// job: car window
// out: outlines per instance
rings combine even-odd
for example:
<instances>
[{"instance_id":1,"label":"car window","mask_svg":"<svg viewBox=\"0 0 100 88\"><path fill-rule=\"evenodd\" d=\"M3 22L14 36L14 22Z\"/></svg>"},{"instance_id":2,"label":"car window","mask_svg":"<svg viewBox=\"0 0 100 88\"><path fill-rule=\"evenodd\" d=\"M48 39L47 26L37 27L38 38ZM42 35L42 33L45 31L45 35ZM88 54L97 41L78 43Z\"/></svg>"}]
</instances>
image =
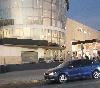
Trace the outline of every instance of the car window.
<instances>
[{"instance_id":1,"label":"car window","mask_svg":"<svg viewBox=\"0 0 100 88\"><path fill-rule=\"evenodd\" d=\"M76 67L74 68L80 67L80 65L79 61L73 61L68 65L71 66Z\"/></svg>"},{"instance_id":2,"label":"car window","mask_svg":"<svg viewBox=\"0 0 100 88\"><path fill-rule=\"evenodd\" d=\"M59 65L59 67L71 67L71 66L75 67L79 67L79 65L77 61L67 61L69 62L65 62Z\"/></svg>"},{"instance_id":3,"label":"car window","mask_svg":"<svg viewBox=\"0 0 100 88\"><path fill-rule=\"evenodd\" d=\"M88 66L92 64L92 61L90 60L84 60L80 62L80 66L83 67Z\"/></svg>"},{"instance_id":4,"label":"car window","mask_svg":"<svg viewBox=\"0 0 100 88\"><path fill-rule=\"evenodd\" d=\"M64 62L57 67L67 67L70 63L70 61L66 62Z\"/></svg>"},{"instance_id":5,"label":"car window","mask_svg":"<svg viewBox=\"0 0 100 88\"><path fill-rule=\"evenodd\" d=\"M88 66L92 65L93 63L93 61L91 60L75 60L71 61L65 62L59 65L61 67L75 67L75 68ZM94 63L98 63L96 62L94 62Z\"/></svg>"},{"instance_id":6,"label":"car window","mask_svg":"<svg viewBox=\"0 0 100 88\"><path fill-rule=\"evenodd\" d=\"M73 63L73 67L79 67L80 65L77 61Z\"/></svg>"},{"instance_id":7,"label":"car window","mask_svg":"<svg viewBox=\"0 0 100 88\"><path fill-rule=\"evenodd\" d=\"M100 61L98 60L93 60L93 64L100 64Z\"/></svg>"}]
</instances>

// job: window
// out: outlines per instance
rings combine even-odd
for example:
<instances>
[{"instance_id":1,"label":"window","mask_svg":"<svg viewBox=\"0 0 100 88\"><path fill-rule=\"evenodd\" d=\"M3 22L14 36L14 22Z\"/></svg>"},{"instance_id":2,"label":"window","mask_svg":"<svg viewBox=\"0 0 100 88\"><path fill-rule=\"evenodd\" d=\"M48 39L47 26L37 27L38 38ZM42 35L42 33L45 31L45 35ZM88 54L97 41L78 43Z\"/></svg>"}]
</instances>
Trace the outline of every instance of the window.
<instances>
[{"instance_id":1,"label":"window","mask_svg":"<svg viewBox=\"0 0 100 88\"><path fill-rule=\"evenodd\" d=\"M91 63L98 64L99 63L100 65L100 61L98 60L93 60L93 62Z\"/></svg>"},{"instance_id":2,"label":"window","mask_svg":"<svg viewBox=\"0 0 100 88\"><path fill-rule=\"evenodd\" d=\"M34 16L33 8L24 8L22 9L23 13L23 16L26 17L30 17ZM35 14L35 16L39 16L37 14L38 10Z\"/></svg>"},{"instance_id":3,"label":"window","mask_svg":"<svg viewBox=\"0 0 100 88\"><path fill-rule=\"evenodd\" d=\"M43 18L43 25L45 25L50 26L51 22L52 21L48 18Z\"/></svg>"},{"instance_id":4,"label":"window","mask_svg":"<svg viewBox=\"0 0 100 88\"><path fill-rule=\"evenodd\" d=\"M80 65L79 61L72 61L70 64L71 66L76 67L80 67Z\"/></svg>"},{"instance_id":5,"label":"window","mask_svg":"<svg viewBox=\"0 0 100 88\"><path fill-rule=\"evenodd\" d=\"M88 66L92 64L92 61L90 60L83 60L79 62L81 67Z\"/></svg>"},{"instance_id":6,"label":"window","mask_svg":"<svg viewBox=\"0 0 100 88\"><path fill-rule=\"evenodd\" d=\"M49 2L45 2L47 1L43 2L43 8L47 10L51 10L51 3Z\"/></svg>"},{"instance_id":7,"label":"window","mask_svg":"<svg viewBox=\"0 0 100 88\"><path fill-rule=\"evenodd\" d=\"M46 17L51 18L51 11L45 10L43 10L43 17Z\"/></svg>"},{"instance_id":8,"label":"window","mask_svg":"<svg viewBox=\"0 0 100 88\"><path fill-rule=\"evenodd\" d=\"M25 7L33 7L33 1L35 0L23 0L22 2L22 6Z\"/></svg>"}]
</instances>

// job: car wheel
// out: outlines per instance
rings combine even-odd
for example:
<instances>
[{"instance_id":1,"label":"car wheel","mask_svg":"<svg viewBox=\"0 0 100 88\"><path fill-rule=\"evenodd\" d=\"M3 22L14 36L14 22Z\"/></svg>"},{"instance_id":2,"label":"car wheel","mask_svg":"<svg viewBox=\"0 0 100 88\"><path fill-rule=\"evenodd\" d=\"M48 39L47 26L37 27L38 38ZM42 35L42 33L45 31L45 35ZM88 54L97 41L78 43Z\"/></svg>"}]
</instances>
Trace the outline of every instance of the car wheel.
<instances>
[{"instance_id":1,"label":"car wheel","mask_svg":"<svg viewBox=\"0 0 100 88\"><path fill-rule=\"evenodd\" d=\"M59 75L58 81L60 82L58 83L64 83L68 81L68 77L64 74L60 74L62 75Z\"/></svg>"},{"instance_id":2,"label":"car wheel","mask_svg":"<svg viewBox=\"0 0 100 88\"><path fill-rule=\"evenodd\" d=\"M95 70L92 75L92 76L94 79L98 79L100 76L100 72L96 70Z\"/></svg>"}]
</instances>

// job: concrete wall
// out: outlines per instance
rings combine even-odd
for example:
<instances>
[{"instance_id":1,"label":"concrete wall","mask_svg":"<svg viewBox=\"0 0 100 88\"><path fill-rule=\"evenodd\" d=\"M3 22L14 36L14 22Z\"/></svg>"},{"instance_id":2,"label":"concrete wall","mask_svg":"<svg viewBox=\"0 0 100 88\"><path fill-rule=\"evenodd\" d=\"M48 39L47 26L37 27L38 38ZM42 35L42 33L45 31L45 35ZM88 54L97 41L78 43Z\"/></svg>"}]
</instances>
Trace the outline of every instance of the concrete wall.
<instances>
[{"instance_id":1,"label":"concrete wall","mask_svg":"<svg viewBox=\"0 0 100 88\"><path fill-rule=\"evenodd\" d=\"M22 61L20 56L0 56L0 65L13 64L13 63L16 64L20 64Z\"/></svg>"},{"instance_id":2,"label":"concrete wall","mask_svg":"<svg viewBox=\"0 0 100 88\"><path fill-rule=\"evenodd\" d=\"M12 46L8 46L0 45L0 65L7 64L21 64L22 62L22 60L21 53L25 51L34 51L39 53L43 51L43 49L39 50L41 49L34 48L36 49L32 48L27 48ZM36 59L41 58L42 58L44 54L45 53L42 53L38 55L40 56Z\"/></svg>"},{"instance_id":3,"label":"concrete wall","mask_svg":"<svg viewBox=\"0 0 100 88\"><path fill-rule=\"evenodd\" d=\"M65 55L63 50L61 51L62 50L53 49L55 50L51 49L47 49L38 47L31 47L33 46L29 47L31 46L24 47L26 46L21 47L20 45L20 47L16 46L11 46L13 45L10 46L0 45L0 65L7 64L17 64L26 63L35 62L36 60L36 62L40 59L38 58L42 58L48 61L55 59L60 60L60 59L64 59L64 55ZM28 54L23 56L26 58L22 58L22 54L25 52L33 52L37 53L36 59L34 55L35 54L31 54L31 55L27 53Z\"/></svg>"}]
</instances>

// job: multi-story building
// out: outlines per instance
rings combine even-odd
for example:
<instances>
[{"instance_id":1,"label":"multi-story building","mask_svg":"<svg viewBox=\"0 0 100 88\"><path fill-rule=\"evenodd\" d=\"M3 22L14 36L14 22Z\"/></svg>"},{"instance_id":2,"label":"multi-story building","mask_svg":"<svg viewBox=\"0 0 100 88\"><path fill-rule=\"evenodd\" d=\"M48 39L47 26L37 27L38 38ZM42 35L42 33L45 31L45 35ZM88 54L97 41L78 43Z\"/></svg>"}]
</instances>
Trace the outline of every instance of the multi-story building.
<instances>
[{"instance_id":1,"label":"multi-story building","mask_svg":"<svg viewBox=\"0 0 100 88\"><path fill-rule=\"evenodd\" d=\"M71 19L69 18L68 17L67 24L67 29L66 33L67 31L66 35L67 33L66 39L67 43L66 41L66 52L72 52L70 53L75 52L73 53L77 52L77 56L78 55L82 54L82 52L89 55L90 53L92 57L95 52L97 56L97 52L99 52L100 54L100 31L94 29L79 22Z\"/></svg>"},{"instance_id":2,"label":"multi-story building","mask_svg":"<svg viewBox=\"0 0 100 88\"><path fill-rule=\"evenodd\" d=\"M65 37L66 13L68 9L68 0L0 0L0 64L17 64L36 61L40 58L48 59L57 58L64 58L65 52L64 53L65 45Z\"/></svg>"}]
</instances>

